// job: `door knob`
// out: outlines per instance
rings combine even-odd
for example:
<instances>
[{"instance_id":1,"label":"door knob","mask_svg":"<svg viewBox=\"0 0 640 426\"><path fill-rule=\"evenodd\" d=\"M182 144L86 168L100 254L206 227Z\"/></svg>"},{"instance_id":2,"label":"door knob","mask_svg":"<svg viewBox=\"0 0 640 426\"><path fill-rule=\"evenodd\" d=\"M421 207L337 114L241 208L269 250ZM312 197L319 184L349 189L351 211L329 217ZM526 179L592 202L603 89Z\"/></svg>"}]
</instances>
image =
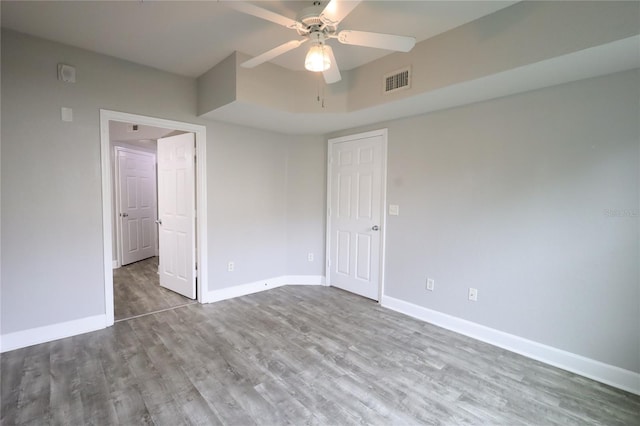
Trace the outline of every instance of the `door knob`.
<instances>
[{"instance_id":1,"label":"door knob","mask_svg":"<svg viewBox=\"0 0 640 426\"><path fill-rule=\"evenodd\" d=\"M155 220L155 223L159 225L162 225L162 221L161 219L159 220Z\"/></svg>"},{"instance_id":2,"label":"door knob","mask_svg":"<svg viewBox=\"0 0 640 426\"><path fill-rule=\"evenodd\" d=\"M127 217L129 216L128 213L120 213L120 216L123 217Z\"/></svg>"},{"instance_id":3,"label":"door knob","mask_svg":"<svg viewBox=\"0 0 640 426\"><path fill-rule=\"evenodd\" d=\"M373 231L377 231L379 230L379 226L375 225L371 228Z\"/></svg>"}]
</instances>

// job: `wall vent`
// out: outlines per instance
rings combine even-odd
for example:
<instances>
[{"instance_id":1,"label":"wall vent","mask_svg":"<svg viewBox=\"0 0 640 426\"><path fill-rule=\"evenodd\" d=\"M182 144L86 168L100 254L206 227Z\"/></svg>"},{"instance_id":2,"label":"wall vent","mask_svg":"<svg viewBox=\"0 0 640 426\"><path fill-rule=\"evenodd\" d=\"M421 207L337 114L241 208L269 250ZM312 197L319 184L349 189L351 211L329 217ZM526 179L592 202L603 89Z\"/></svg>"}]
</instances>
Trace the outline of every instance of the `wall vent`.
<instances>
[{"instance_id":1,"label":"wall vent","mask_svg":"<svg viewBox=\"0 0 640 426\"><path fill-rule=\"evenodd\" d=\"M405 68L391 72L383 76L383 92L385 94L407 89L410 88L411 76L410 67L405 67Z\"/></svg>"}]
</instances>

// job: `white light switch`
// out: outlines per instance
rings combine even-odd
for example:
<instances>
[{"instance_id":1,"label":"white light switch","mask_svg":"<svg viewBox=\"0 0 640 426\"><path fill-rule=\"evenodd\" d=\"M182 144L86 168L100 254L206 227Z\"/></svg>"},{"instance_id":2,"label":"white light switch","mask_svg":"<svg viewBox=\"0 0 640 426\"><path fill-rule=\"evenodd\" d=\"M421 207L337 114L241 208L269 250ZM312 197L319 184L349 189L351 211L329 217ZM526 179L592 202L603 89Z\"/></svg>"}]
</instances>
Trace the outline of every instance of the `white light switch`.
<instances>
[{"instance_id":1,"label":"white light switch","mask_svg":"<svg viewBox=\"0 0 640 426\"><path fill-rule=\"evenodd\" d=\"M398 216L399 214L399 205L389 205L389 215Z\"/></svg>"},{"instance_id":2,"label":"white light switch","mask_svg":"<svg viewBox=\"0 0 640 426\"><path fill-rule=\"evenodd\" d=\"M61 109L61 117L62 121L68 122L72 122L73 120L73 112L71 108L63 107Z\"/></svg>"}]
</instances>

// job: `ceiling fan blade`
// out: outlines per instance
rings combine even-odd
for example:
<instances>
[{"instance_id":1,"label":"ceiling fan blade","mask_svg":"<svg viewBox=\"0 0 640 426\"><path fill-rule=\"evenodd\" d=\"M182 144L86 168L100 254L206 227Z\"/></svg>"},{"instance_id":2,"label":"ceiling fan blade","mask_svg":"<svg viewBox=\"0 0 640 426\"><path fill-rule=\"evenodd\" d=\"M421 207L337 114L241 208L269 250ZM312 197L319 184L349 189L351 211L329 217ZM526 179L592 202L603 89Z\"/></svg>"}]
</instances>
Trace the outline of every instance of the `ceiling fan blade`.
<instances>
[{"instance_id":1,"label":"ceiling fan blade","mask_svg":"<svg viewBox=\"0 0 640 426\"><path fill-rule=\"evenodd\" d=\"M297 21L244 1L225 1L224 4L237 11L270 21L291 29L296 29L299 24Z\"/></svg>"},{"instance_id":2,"label":"ceiling fan blade","mask_svg":"<svg viewBox=\"0 0 640 426\"><path fill-rule=\"evenodd\" d=\"M320 14L320 18L323 23L333 26L337 26L362 0L331 0Z\"/></svg>"},{"instance_id":3,"label":"ceiling fan blade","mask_svg":"<svg viewBox=\"0 0 640 426\"><path fill-rule=\"evenodd\" d=\"M327 70L323 71L323 76L326 84L331 84L337 82L341 80L341 76L338 65L335 58L333 51L331 48L331 46L325 45L325 52L329 57L331 65Z\"/></svg>"},{"instance_id":4,"label":"ceiling fan blade","mask_svg":"<svg viewBox=\"0 0 640 426\"><path fill-rule=\"evenodd\" d=\"M338 41L344 44L362 46L404 52L409 52L415 45L416 41L413 37L358 31L344 30L338 33Z\"/></svg>"},{"instance_id":5,"label":"ceiling fan blade","mask_svg":"<svg viewBox=\"0 0 640 426\"><path fill-rule=\"evenodd\" d=\"M249 60L242 63L241 66L244 68L252 68L270 60L274 58L298 47L302 44L308 40L306 38L301 40L292 40L288 42L276 47Z\"/></svg>"}]
</instances>

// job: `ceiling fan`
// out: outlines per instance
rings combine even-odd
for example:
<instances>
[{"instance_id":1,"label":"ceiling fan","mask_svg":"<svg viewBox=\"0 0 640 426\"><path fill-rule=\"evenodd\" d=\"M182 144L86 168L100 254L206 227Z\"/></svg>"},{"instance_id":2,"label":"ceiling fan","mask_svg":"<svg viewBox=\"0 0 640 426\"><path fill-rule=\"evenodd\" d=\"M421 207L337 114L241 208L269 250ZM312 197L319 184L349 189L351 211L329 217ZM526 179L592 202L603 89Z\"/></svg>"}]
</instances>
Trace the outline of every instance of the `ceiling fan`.
<instances>
[{"instance_id":1,"label":"ceiling fan","mask_svg":"<svg viewBox=\"0 0 640 426\"><path fill-rule=\"evenodd\" d=\"M414 46L416 41L414 37L348 30L338 31L338 24L363 0L330 0L327 5L323 8L320 1L314 1L313 6L303 9L295 20L247 2L241 1L232 1L225 3L237 11L270 21L296 31L302 38L292 40L259 55L241 64L244 68L253 68L276 57L296 48L308 41L312 43L305 60L305 69L316 72L322 72L326 83L331 84L341 80L341 75L331 47L326 43L330 39L336 39L343 44L370 47L403 52L409 52Z\"/></svg>"}]
</instances>

